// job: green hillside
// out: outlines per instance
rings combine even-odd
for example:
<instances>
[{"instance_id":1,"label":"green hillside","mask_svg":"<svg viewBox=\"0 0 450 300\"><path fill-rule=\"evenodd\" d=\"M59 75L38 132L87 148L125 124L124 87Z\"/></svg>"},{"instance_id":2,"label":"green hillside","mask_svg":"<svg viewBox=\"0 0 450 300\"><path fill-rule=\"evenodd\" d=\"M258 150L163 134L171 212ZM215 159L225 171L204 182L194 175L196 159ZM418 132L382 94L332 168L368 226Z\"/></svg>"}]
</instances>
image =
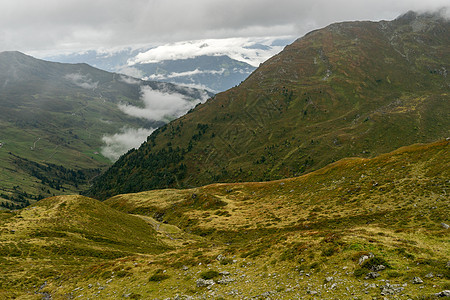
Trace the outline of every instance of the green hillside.
<instances>
[{"instance_id":1,"label":"green hillside","mask_svg":"<svg viewBox=\"0 0 450 300\"><path fill-rule=\"evenodd\" d=\"M103 263L115 259L139 254L160 253L170 248L157 240L156 232L151 225L140 218L116 211L96 200L80 196L58 196L39 201L38 203L20 211L1 214L0 262L2 270L0 277L0 290L5 289L12 291L5 294L13 298L15 289L21 289L28 290L37 284L41 285L46 278L62 278L66 279L72 276L82 276L83 268L95 264Z\"/></svg>"},{"instance_id":2,"label":"green hillside","mask_svg":"<svg viewBox=\"0 0 450 300\"><path fill-rule=\"evenodd\" d=\"M434 141L449 136L450 123L449 86L447 71L450 67L450 22L438 15L426 14L419 15L411 12L392 21L370 22L350 22L334 24L307 34L264 63L239 86L217 95L190 113L155 131L144 145L122 157L107 171L97 178L87 195L100 199L105 199L116 194L143 191L156 188L177 187L186 188L217 182L262 181L291 177L310 172L345 157L373 157L413 143Z\"/></svg>"},{"instance_id":3,"label":"green hillside","mask_svg":"<svg viewBox=\"0 0 450 300\"><path fill-rule=\"evenodd\" d=\"M113 299L127 297L134 299L201 299L207 297L218 299L242 299L246 297L258 299L370 299L381 297L404 299L436 299L434 295L450 288L450 242L448 233L449 215L449 141L444 140L430 144L408 146L372 159L355 158L342 160L300 177L267 182L216 184L185 190L170 189L118 195L104 202L78 196L62 196L45 199L30 207L14 212L0 213L0 268L0 298L41 299L44 295L53 299L84 298ZM359 262L366 255L367 263Z\"/></svg>"},{"instance_id":4,"label":"green hillside","mask_svg":"<svg viewBox=\"0 0 450 300\"><path fill-rule=\"evenodd\" d=\"M185 88L170 84L142 81L118 74L102 71L85 64L69 64L53 63L36 59L18 52L1 52L0 57L0 203L3 207L11 208L20 207L44 197L61 194L74 194L88 187L91 179L99 174L101 170L111 165L111 161L102 155L103 136L119 133L122 128L155 128L164 124L164 120L151 121L130 116L119 109L118 104L123 103L139 107L143 105L141 97L141 87L149 87L157 91L184 94L189 101L201 98L203 91Z\"/></svg>"}]
</instances>

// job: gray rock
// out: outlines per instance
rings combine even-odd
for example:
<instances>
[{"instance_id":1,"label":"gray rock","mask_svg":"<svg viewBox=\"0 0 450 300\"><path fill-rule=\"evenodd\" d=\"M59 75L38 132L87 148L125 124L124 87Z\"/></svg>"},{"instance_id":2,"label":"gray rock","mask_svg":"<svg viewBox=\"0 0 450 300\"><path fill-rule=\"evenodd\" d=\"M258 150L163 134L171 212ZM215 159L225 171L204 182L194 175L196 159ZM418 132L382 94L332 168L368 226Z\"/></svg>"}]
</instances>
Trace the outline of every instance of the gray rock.
<instances>
[{"instance_id":1,"label":"gray rock","mask_svg":"<svg viewBox=\"0 0 450 300\"><path fill-rule=\"evenodd\" d=\"M333 281L334 278L331 276L330 277L326 277L325 279L325 283L326 281L327 283Z\"/></svg>"},{"instance_id":2,"label":"gray rock","mask_svg":"<svg viewBox=\"0 0 450 300\"><path fill-rule=\"evenodd\" d=\"M426 274L425 277L428 278L433 278L434 276L434 274L430 272L431 273Z\"/></svg>"},{"instance_id":3,"label":"gray rock","mask_svg":"<svg viewBox=\"0 0 450 300\"><path fill-rule=\"evenodd\" d=\"M276 293L273 291L268 291L261 294L262 297L271 297L269 296Z\"/></svg>"},{"instance_id":4,"label":"gray rock","mask_svg":"<svg viewBox=\"0 0 450 300\"><path fill-rule=\"evenodd\" d=\"M373 253L370 252L368 255L362 255L359 259L358 263L360 264L358 265L362 265L363 262L369 259L374 257Z\"/></svg>"},{"instance_id":5,"label":"gray rock","mask_svg":"<svg viewBox=\"0 0 450 300\"><path fill-rule=\"evenodd\" d=\"M223 271L218 274L220 275L226 276L230 275L230 272L227 271Z\"/></svg>"},{"instance_id":6,"label":"gray rock","mask_svg":"<svg viewBox=\"0 0 450 300\"><path fill-rule=\"evenodd\" d=\"M219 284L228 284L235 281L235 279L226 277L221 278L223 279L217 280L218 285Z\"/></svg>"},{"instance_id":7,"label":"gray rock","mask_svg":"<svg viewBox=\"0 0 450 300\"><path fill-rule=\"evenodd\" d=\"M210 279L209 280L205 280L201 278L196 281L196 286L199 287L206 287L212 285L216 284L215 283L214 280Z\"/></svg>"},{"instance_id":8,"label":"gray rock","mask_svg":"<svg viewBox=\"0 0 450 300\"><path fill-rule=\"evenodd\" d=\"M381 295L385 296L386 295L392 295L397 294L403 291L404 289L405 288L398 285L399 284L394 284L392 285L388 283L386 285L382 286L381 287Z\"/></svg>"},{"instance_id":9,"label":"gray rock","mask_svg":"<svg viewBox=\"0 0 450 300\"><path fill-rule=\"evenodd\" d=\"M423 282L423 280L419 277L414 277L412 281L413 284L422 284Z\"/></svg>"},{"instance_id":10,"label":"gray rock","mask_svg":"<svg viewBox=\"0 0 450 300\"><path fill-rule=\"evenodd\" d=\"M374 279L380 276L380 274L376 272L369 272L365 277L365 279Z\"/></svg>"},{"instance_id":11,"label":"gray rock","mask_svg":"<svg viewBox=\"0 0 450 300\"><path fill-rule=\"evenodd\" d=\"M449 225L443 222L442 221L441 226L445 229L449 229L450 227Z\"/></svg>"},{"instance_id":12,"label":"gray rock","mask_svg":"<svg viewBox=\"0 0 450 300\"><path fill-rule=\"evenodd\" d=\"M450 290L446 290L442 291L438 293L434 294L435 296L440 297L450 297Z\"/></svg>"},{"instance_id":13,"label":"gray rock","mask_svg":"<svg viewBox=\"0 0 450 300\"><path fill-rule=\"evenodd\" d=\"M386 269L386 266L382 265L378 265L376 266L372 266L372 267L371 269L376 272L378 272Z\"/></svg>"}]
</instances>

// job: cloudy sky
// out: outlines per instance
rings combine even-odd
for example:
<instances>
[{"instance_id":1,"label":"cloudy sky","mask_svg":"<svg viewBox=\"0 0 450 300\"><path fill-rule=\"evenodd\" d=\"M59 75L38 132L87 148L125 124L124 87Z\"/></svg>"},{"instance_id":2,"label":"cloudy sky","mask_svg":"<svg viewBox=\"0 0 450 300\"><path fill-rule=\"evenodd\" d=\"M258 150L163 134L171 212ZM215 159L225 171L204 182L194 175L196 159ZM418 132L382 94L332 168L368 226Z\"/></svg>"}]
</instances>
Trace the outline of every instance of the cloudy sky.
<instances>
[{"instance_id":1,"label":"cloudy sky","mask_svg":"<svg viewBox=\"0 0 450 300\"><path fill-rule=\"evenodd\" d=\"M300 37L309 31L338 21L351 20L372 20L391 19L409 10L432 10L449 5L447 0L276 0L125 0L0 0L0 51L17 50L30 54L41 52L58 50L109 49L126 46L155 45L191 40L222 38L277 36L289 36Z\"/></svg>"}]
</instances>

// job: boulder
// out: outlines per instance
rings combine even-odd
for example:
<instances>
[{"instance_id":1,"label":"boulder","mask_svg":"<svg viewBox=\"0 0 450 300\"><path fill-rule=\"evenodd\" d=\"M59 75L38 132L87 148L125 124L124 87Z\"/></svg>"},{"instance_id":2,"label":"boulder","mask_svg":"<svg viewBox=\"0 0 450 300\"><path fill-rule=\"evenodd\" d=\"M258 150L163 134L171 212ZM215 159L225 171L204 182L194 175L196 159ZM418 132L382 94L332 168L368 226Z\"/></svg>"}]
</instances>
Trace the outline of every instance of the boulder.
<instances>
[{"instance_id":1,"label":"boulder","mask_svg":"<svg viewBox=\"0 0 450 300\"><path fill-rule=\"evenodd\" d=\"M434 294L435 296L440 297L450 297L450 290L446 290L442 291L438 293Z\"/></svg>"},{"instance_id":2,"label":"boulder","mask_svg":"<svg viewBox=\"0 0 450 300\"><path fill-rule=\"evenodd\" d=\"M412 281L413 284L422 284L423 282L423 280L419 277L414 277Z\"/></svg>"},{"instance_id":3,"label":"boulder","mask_svg":"<svg viewBox=\"0 0 450 300\"><path fill-rule=\"evenodd\" d=\"M196 281L196 286L199 287L206 287L212 285L216 284L215 283L214 280L211 279L207 280L201 278Z\"/></svg>"},{"instance_id":4,"label":"boulder","mask_svg":"<svg viewBox=\"0 0 450 300\"><path fill-rule=\"evenodd\" d=\"M359 259L358 263L360 264L358 265L362 265L364 261L365 261L369 259L374 257L373 253L370 252L368 255L362 255Z\"/></svg>"}]
</instances>

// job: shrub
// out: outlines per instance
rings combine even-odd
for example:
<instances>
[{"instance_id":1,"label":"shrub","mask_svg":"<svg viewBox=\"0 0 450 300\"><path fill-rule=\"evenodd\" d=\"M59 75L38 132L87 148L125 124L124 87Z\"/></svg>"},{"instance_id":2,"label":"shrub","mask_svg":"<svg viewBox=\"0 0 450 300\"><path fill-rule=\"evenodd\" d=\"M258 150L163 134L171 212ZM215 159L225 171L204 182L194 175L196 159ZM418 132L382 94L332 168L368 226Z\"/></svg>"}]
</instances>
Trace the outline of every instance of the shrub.
<instances>
[{"instance_id":1,"label":"shrub","mask_svg":"<svg viewBox=\"0 0 450 300\"><path fill-rule=\"evenodd\" d=\"M214 270L207 270L209 271L205 271L200 274L200 277L205 280L213 279L214 278L219 276L219 272L218 272Z\"/></svg>"},{"instance_id":2,"label":"shrub","mask_svg":"<svg viewBox=\"0 0 450 300\"><path fill-rule=\"evenodd\" d=\"M387 267L390 267L389 263L384 259L380 257L372 257L364 262L361 266L361 268L364 268L370 270L374 267L379 265L383 265Z\"/></svg>"},{"instance_id":3,"label":"shrub","mask_svg":"<svg viewBox=\"0 0 450 300\"><path fill-rule=\"evenodd\" d=\"M159 282L169 278L170 276L164 273L162 269L159 269L155 271L155 272L149 279L150 282Z\"/></svg>"},{"instance_id":4,"label":"shrub","mask_svg":"<svg viewBox=\"0 0 450 300\"><path fill-rule=\"evenodd\" d=\"M362 268L359 268L354 271L354 276L358 278L363 276L367 274L367 270Z\"/></svg>"}]
</instances>

